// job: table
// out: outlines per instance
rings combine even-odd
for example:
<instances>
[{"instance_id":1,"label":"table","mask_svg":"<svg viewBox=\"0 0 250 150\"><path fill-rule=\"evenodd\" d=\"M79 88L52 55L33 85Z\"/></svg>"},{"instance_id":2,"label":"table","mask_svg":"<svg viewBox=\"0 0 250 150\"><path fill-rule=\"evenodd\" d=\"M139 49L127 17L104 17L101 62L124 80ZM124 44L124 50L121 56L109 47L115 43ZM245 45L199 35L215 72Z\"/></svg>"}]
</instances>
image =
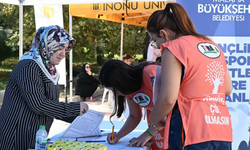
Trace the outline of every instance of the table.
<instances>
[{"instance_id":1,"label":"table","mask_svg":"<svg viewBox=\"0 0 250 150\"><path fill-rule=\"evenodd\" d=\"M126 147L128 144L130 139L134 138L132 137L137 137L148 128L146 121L142 121L136 128L135 130L126 136L121 139L117 144L113 145L110 144L106 142L103 143L103 145L107 146L108 150L124 150L122 149L131 150L149 150L152 148L148 147ZM105 132L110 132L112 131L111 127L112 127L111 123L108 121L102 121L102 122L100 125L100 129L104 131ZM111 121L114 123L115 127L115 131L118 131L122 127L125 122L123 121ZM61 138L60 137L63 132L62 130L62 132L50 138L50 141L53 141L63 139ZM95 140L106 140L106 136L101 136L103 137L95 137ZM70 138L72 139L66 138L69 140L77 140L74 138Z\"/></svg>"}]
</instances>

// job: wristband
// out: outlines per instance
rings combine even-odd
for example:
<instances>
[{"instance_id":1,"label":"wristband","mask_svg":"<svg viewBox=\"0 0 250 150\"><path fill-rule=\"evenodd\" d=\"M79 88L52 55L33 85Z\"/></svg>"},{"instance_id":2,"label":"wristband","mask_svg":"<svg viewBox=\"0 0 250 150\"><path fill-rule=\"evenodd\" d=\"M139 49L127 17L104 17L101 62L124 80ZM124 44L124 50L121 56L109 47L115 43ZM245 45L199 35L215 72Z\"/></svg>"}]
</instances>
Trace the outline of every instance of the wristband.
<instances>
[{"instance_id":1,"label":"wristband","mask_svg":"<svg viewBox=\"0 0 250 150\"><path fill-rule=\"evenodd\" d=\"M155 124L151 125L159 132L159 130L156 126Z\"/></svg>"},{"instance_id":2,"label":"wristband","mask_svg":"<svg viewBox=\"0 0 250 150\"><path fill-rule=\"evenodd\" d=\"M149 135L152 137L155 136L147 129L146 131L148 134Z\"/></svg>"}]
</instances>

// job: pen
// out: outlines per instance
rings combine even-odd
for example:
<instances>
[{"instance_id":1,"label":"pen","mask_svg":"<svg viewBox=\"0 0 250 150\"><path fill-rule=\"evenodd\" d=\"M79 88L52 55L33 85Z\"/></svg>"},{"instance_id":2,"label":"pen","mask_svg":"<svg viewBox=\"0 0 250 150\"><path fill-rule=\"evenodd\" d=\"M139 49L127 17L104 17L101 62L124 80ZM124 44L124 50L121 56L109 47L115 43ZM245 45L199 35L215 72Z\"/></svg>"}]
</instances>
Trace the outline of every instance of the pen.
<instances>
[{"instance_id":1,"label":"pen","mask_svg":"<svg viewBox=\"0 0 250 150\"><path fill-rule=\"evenodd\" d=\"M104 133L100 135L92 135L88 136L76 137L76 141L81 138L97 137L106 136L111 133ZM116 132L113 133L116 134ZM103 129L103 131L104 131L104 130Z\"/></svg>"},{"instance_id":2,"label":"pen","mask_svg":"<svg viewBox=\"0 0 250 150\"><path fill-rule=\"evenodd\" d=\"M92 141L84 141L87 142L107 142L104 140L94 140Z\"/></svg>"},{"instance_id":3,"label":"pen","mask_svg":"<svg viewBox=\"0 0 250 150\"><path fill-rule=\"evenodd\" d=\"M115 139L114 138L114 124L112 127L112 131L111 140Z\"/></svg>"}]
</instances>

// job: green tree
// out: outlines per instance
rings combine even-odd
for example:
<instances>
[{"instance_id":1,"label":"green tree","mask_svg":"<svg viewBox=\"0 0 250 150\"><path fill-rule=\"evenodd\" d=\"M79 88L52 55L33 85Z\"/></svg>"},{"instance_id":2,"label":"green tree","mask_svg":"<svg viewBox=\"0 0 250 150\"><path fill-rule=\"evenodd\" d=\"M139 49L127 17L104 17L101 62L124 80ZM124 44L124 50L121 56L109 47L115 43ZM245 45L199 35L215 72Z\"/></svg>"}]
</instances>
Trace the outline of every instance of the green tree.
<instances>
[{"instance_id":1,"label":"green tree","mask_svg":"<svg viewBox=\"0 0 250 150\"><path fill-rule=\"evenodd\" d=\"M6 44L9 48L12 53L12 56L18 56L19 46L19 7L20 6L1 3L0 6L0 11L1 9L0 16L0 25L4 30L8 32L7 36L8 40L7 39ZM35 33L35 23L34 10L33 6L24 6L23 9L24 7L23 13L24 11L23 20L23 46L24 52L29 50L31 47L32 40Z\"/></svg>"},{"instance_id":2,"label":"green tree","mask_svg":"<svg viewBox=\"0 0 250 150\"><path fill-rule=\"evenodd\" d=\"M107 59L113 58L115 54L120 54L121 32L121 24L102 20L91 19L74 17L73 20L73 37L77 40L77 44L74 49L74 53L78 56L83 55L80 59L86 59L86 57L94 57L100 55L103 53L109 54ZM123 52L128 53L132 55L140 53L142 54L144 48L145 32L145 28L143 27L127 25L124 25L124 31ZM99 54L98 54L96 50L99 50Z\"/></svg>"},{"instance_id":3,"label":"green tree","mask_svg":"<svg viewBox=\"0 0 250 150\"><path fill-rule=\"evenodd\" d=\"M84 61L96 59L99 65L103 63L104 59L104 54L108 54L107 59L113 58L115 54L119 55L120 53L121 24L102 20L90 19L85 18L73 17L73 36L77 42L74 48L73 52L74 56L74 60L84 62ZM19 6L0 3L0 25L7 34L7 39L6 44L11 51L13 56L18 56L19 44ZM140 53L142 54L144 47L145 32L145 28L143 27L128 25L124 25L124 41L123 52L128 53L132 55ZM35 34L35 25L34 6L24 6L23 35L23 44L24 52L29 50L31 48L32 40ZM68 4L63 6L64 23L64 27L68 32L69 28L69 8Z\"/></svg>"},{"instance_id":4,"label":"green tree","mask_svg":"<svg viewBox=\"0 0 250 150\"><path fill-rule=\"evenodd\" d=\"M84 18L78 17L73 17L73 36L77 41L73 51L74 59L78 61L84 61L95 58L100 66L104 60L103 53L108 54L107 59L113 58L115 54L120 55L121 28L121 24L113 22L101 20ZM137 54L142 54L145 47L144 40L145 42L145 28L143 27L128 25L125 24L124 27L123 54L128 53L132 55ZM65 29L68 29L68 14L69 10L68 6L64 6L63 11L64 9L64 25Z\"/></svg>"},{"instance_id":5,"label":"green tree","mask_svg":"<svg viewBox=\"0 0 250 150\"><path fill-rule=\"evenodd\" d=\"M1 26L0 28L0 65L1 67L1 63L4 59L5 61L5 58L10 56L11 55L11 51L10 51L8 46L6 45L7 37L7 33Z\"/></svg>"},{"instance_id":6,"label":"green tree","mask_svg":"<svg viewBox=\"0 0 250 150\"><path fill-rule=\"evenodd\" d=\"M9 45L9 41L12 40L10 35L11 35L13 30L12 30L14 23L15 20L12 17L12 16L15 12L15 8L14 5L2 4L0 4L0 48L0 63L7 58L10 57L15 49L14 48L13 50L11 45Z\"/></svg>"}]
</instances>

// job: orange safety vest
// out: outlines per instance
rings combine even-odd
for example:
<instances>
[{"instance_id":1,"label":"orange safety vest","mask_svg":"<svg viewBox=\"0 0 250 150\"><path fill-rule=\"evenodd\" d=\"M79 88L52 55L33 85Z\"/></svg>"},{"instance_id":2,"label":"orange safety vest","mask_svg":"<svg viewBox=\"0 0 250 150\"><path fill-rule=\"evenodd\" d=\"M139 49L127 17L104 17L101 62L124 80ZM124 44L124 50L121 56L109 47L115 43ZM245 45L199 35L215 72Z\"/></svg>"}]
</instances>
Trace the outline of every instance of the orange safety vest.
<instances>
[{"instance_id":1,"label":"orange safety vest","mask_svg":"<svg viewBox=\"0 0 250 150\"><path fill-rule=\"evenodd\" d=\"M143 80L142 85L140 90L136 92L126 96L128 99L133 100L133 101L146 109L147 118L147 122L149 126L150 125L149 116L151 112L154 105L153 100L153 87L154 79L156 75L156 65L149 65L145 67L144 66L143 75ZM164 129L159 132L155 134L153 138L151 139L153 142L152 146L152 150L164 150L164 133L165 133Z\"/></svg>"},{"instance_id":2,"label":"orange safety vest","mask_svg":"<svg viewBox=\"0 0 250 150\"><path fill-rule=\"evenodd\" d=\"M166 48L170 50L175 57L185 66L184 76L179 90L178 99L178 104L182 119L185 136L184 146L213 140L220 141L225 141L232 142L232 134L231 119L225 100L225 90L227 66L223 52L214 42L195 37L196 36L183 36L173 40L162 44L162 49ZM168 147L168 143L170 120L171 113L169 114L166 121L165 132L164 147L166 150Z\"/></svg>"}]
</instances>

